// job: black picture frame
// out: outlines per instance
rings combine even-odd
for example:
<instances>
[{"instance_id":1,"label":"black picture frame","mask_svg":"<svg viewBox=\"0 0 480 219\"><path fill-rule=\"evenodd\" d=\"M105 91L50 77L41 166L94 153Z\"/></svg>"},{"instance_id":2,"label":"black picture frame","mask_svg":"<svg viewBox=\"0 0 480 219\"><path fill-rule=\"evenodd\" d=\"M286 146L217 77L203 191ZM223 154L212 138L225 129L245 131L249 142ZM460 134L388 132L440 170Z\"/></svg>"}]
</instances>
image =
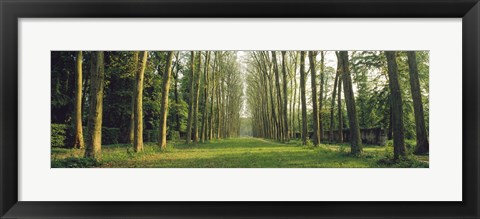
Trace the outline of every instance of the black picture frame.
<instances>
[{"instance_id":1,"label":"black picture frame","mask_svg":"<svg viewBox=\"0 0 480 219\"><path fill-rule=\"evenodd\" d=\"M477 0L241 0L122 0L116 1L102 0L98 1L88 0L0 0L1 29L0 48L1 53L0 66L0 157L0 217L5 218L163 218L217 217L228 218L264 218L268 217L297 218L462 218L479 218L479 174L479 143L478 139L479 111L479 100L480 6ZM324 17L415 18L462 18L463 50L462 76L463 148L463 202L457 202L28 202L18 201L18 71L18 18L73 18L75 17L101 18L168 17L211 17L215 18L236 17L268 17L272 18L287 17Z\"/></svg>"}]
</instances>

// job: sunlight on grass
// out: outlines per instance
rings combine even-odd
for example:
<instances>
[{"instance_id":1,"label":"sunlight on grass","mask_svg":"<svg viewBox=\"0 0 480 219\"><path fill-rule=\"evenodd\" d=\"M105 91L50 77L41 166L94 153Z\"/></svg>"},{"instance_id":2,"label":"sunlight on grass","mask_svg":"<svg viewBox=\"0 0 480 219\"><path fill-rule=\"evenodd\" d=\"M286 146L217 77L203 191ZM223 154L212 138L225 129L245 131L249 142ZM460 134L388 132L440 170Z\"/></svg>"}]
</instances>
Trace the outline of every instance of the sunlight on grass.
<instances>
[{"instance_id":1,"label":"sunlight on grass","mask_svg":"<svg viewBox=\"0 0 480 219\"><path fill-rule=\"evenodd\" d=\"M130 145L123 144L102 146L102 159L99 163L83 159L83 150L73 149L52 148L51 157L52 167L87 167L116 168L132 168L136 167L151 168L344 168L411 167L428 167L428 156L418 157L411 155L408 160L397 163L382 163L381 160L387 157L389 152L389 147L373 146L365 146L363 155L356 157L349 155L349 144L336 145L330 144L323 144L318 147L312 147L302 146L299 141L294 140L287 143L281 143L263 139L251 138L239 138L224 140L213 140L205 144L187 145L182 141L170 142L166 151L162 151L155 143L146 143L144 151L140 153L134 153Z\"/></svg>"}]
</instances>

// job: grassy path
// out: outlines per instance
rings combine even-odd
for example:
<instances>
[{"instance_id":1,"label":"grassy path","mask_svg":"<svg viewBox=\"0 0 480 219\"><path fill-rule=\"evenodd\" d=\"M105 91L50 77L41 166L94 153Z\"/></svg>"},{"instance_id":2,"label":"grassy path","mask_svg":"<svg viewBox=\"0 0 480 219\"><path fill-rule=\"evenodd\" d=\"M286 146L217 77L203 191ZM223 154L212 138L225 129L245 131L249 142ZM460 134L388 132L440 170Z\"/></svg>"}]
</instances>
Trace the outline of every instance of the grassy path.
<instances>
[{"instance_id":1,"label":"grassy path","mask_svg":"<svg viewBox=\"0 0 480 219\"><path fill-rule=\"evenodd\" d=\"M378 160L385 157L387 147L370 146L365 148L365 154L359 158L348 155L348 146L330 145L323 145L317 148L302 146L296 140L286 144L262 139L250 138L233 139L213 141L204 144L186 145L182 141L171 143L167 151L160 151L154 143L146 143L144 153L133 154L127 145L112 145L102 146L102 163L92 164L82 158L83 150L52 148L52 167L81 167L86 166L128 168L127 167L162 168L306 168L340 168L355 167L359 168L372 167L393 167L379 164ZM410 165L425 167L425 162L416 161Z\"/></svg>"}]
</instances>

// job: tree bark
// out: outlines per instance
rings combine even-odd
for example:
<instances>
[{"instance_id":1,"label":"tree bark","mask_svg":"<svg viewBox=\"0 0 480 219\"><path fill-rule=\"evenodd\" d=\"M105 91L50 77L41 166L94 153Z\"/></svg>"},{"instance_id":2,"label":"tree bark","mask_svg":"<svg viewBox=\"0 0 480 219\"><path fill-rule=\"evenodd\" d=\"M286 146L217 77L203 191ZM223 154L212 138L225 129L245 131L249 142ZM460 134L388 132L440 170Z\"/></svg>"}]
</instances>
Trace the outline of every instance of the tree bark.
<instances>
[{"instance_id":1,"label":"tree bark","mask_svg":"<svg viewBox=\"0 0 480 219\"><path fill-rule=\"evenodd\" d=\"M404 139L403 109L403 103L401 93L401 88L399 82L398 75L398 71L396 59L396 53L392 51L384 51L387 59L390 93L391 91L392 116L393 131L394 151L394 159L405 158L406 154Z\"/></svg>"},{"instance_id":2,"label":"tree bark","mask_svg":"<svg viewBox=\"0 0 480 219\"><path fill-rule=\"evenodd\" d=\"M275 83L277 101L278 119L277 117L278 123L278 140L283 141L284 141L284 132L283 128L284 120L283 122L284 117L283 110L283 105L284 107L282 95L283 96L280 86L279 73L279 72L277 59L275 51L271 51L273 64L274 69Z\"/></svg>"},{"instance_id":3,"label":"tree bark","mask_svg":"<svg viewBox=\"0 0 480 219\"><path fill-rule=\"evenodd\" d=\"M295 111L297 102L297 88L296 71L297 66L298 62L298 52L295 52L295 60L293 73L294 87L293 107L293 116L292 114L293 119L292 123L293 131L294 133L293 138L296 138L296 127L295 116L296 118L298 113L299 115L299 110ZM298 124L299 122L299 117L297 120ZM300 103L297 104L300 105Z\"/></svg>"},{"instance_id":4,"label":"tree bark","mask_svg":"<svg viewBox=\"0 0 480 219\"><path fill-rule=\"evenodd\" d=\"M135 109L135 103L136 93L135 95L136 89L136 77L138 66L139 54L138 50L133 53L133 65L131 69L132 81L132 87L131 106L131 114L130 123L129 140L132 145L133 145L134 139L135 119L134 113Z\"/></svg>"},{"instance_id":5,"label":"tree bark","mask_svg":"<svg viewBox=\"0 0 480 219\"><path fill-rule=\"evenodd\" d=\"M324 72L324 53L323 51L319 54L321 54L320 76L320 88L318 100L318 115L319 127L318 125L319 133L319 141L322 141L323 137L323 127L322 122L323 122L321 113L323 108L323 103L324 85L325 81Z\"/></svg>"},{"instance_id":6,"label":"tree bark","mask_svg":"<svg viewBox=\"0 0 480 219\"><path fill-rule=\"evenodd\" d=\"M75 104L74 127L74 143L72 147L77 149L84 148L83 128L82 125L82 82L83 84L82 75L82 68L83 56L82 51L78 51L76 55L76 65L75 92Z\"/></svg>"},{"instance_id":7,"label":"tree bark","mask_svg":"<svg viewBox=\"0 0 480 219\"><path fill-rule=\"evenodd\" d=\"M283 103L283 114L284 120L283 118L284 126L283 124L284 132L284 140L285 142L289 142L289 134L288 115L288 101L287 82L287 74L285 58L286 54L286 51L282 51L281 53L282 57L282 63L283 83L283 98L284 96Z\"/></svg>"},{"instance_id":8,"label":"tree bark","mask_svg":"<svg viewBox=\"0 0 480 219\"><path fill-rule=\"evenodd\" d=\"M147 59L148 53L147 51L143 51L139 57L142 57L142 61L137 69L136 80L135 104L134 116L135 120L134 137L134 151L137 152L143 151L143 91L144 73L146 66Z\"/></svg>"},{"instance_id":9,"label":"tree bark","mask_svg":"<svg viewBox=\"0 0 480 219\"><path fill-rule=\"evenodd\" d=\"M358 155L363 152L361 139L359 126L357 114L356 110L355 101L352 85L351 77L349 68L348 51L340 51L339 54L340 58L342 61L342 73L344 90L344 94L347 107L347 111L349 119L350 130L350 134L351 154L354 155Z\"/></svg>"},{"instance_id":10,"label":"tree bark","mask_svg":"<svg viewBox=\"0 0 480 219\"><path fill-rule=\"evenodd\" d=\"M208 125L208 109L209 81L209 72L210 52L206 50L206 57L204 69L204 96L204 108L202 118L201 137L201 142L204 144L206 136L208 139L208 135L206 133L206 129Z\"/></svg>"},{"instance_id":11,"label":"tree bark","mask_svg":"<svg viewBox=\"0 0 480 219\"><path fill-rule=\"evenodd\" d=\"M334 116L335 102L337 90L337 86L340 73L339 69L340 67L339 62L337 62L337 69L334 82L334 88L332 94L331 102L330 117L330 127L329 138L329 142L334 142Z\"/></svg>"},{"instance_id":12,"label":"tree bark","mask_svg":"<svg viewBox=\"0 0 480 219\"><path fill-rule=\"evenodd\" d=\"M213 134L214 126L214 100L216 84L216 77L215 77L217 65L217 52L214 52L214 62L212 70L212 84L210 104L210 122L209 135L209 139L213 139L214 137L214 132Z\"/></svg>"},{"instance_id":13,"label":"tree bark","mask_svg":"<svg viewBox=\"0 0 480 219\"><path fill-rule=\"evenodd\" d=\"M179 104L179 99L178 86L178 82L179 78L178 77L180 61L179 52L177 52L175 56L176 56L175 67L176 70L174 74L173 73L174 81L174 93L175 103L178 108ZM177 110L175 115L176 129L179 133L181 129L180 118L178 110Z\"/></svg>"},{"instance_id":14,"label":"tree bark","mask_svg":"<svg viewBox=\"0 0 480 219\"><path fill-rule=\"evenodd\" d=\"M409 68L410 83L412 96L414 107L415 120L416 128L416 143L415 154L425 154L429 152L429 143L425 123L423 106L419 80L417 63L416 56L416 52L412 51L408 51L407 53Z\"/></svg>"},{"instance_id":15,"label":"tree bark","mask_svg":"<svg viewBox=\"0 0 480 219\"><path fill-rule=\"evenodd\" d=\"M320 139L319 118L317 98L317 91L316 86L317 88L316 79L316 52L309 51L309 59L310 67L311 81L312 97L313 113L312 118L313 116L313 134L312 139L314 146L318 146L320 143Z\"/></svg>"},{"instance_id":16,"label":"tree bark","mask_svg":"<svg viewBox=\"0 0 480 219\"><path fill-rule=\"evenodd\" d=\"M194 102L193 118L194 134L194 144L198 143L198 137L199 139L198 132L198 108L199 104L200 86L200 82L201 74L200 76L201 60L202 60L201 56L201 52L200 51L198 55L198 59L197 70L198 70L197 77L195 81Z\"/></svg>"},{"instance_id":17,"label":"tree bark","mask_svg":"<svg viewBox=\"0 0 480 219\"><path fill-rule=\"evenodd\" d=\"M342 84L343 70L343 66L341 58L338 57L339 55L337 52L338 61L337 62L337 70L339 74L338 83L338 96L337 94L338 102L337 106L338 114L338 143L343 143L343 114L341 94L342 94Z\"/></svg>"},{"instance_id":18,"label":"tree bark","mask_svg":"<svg viewBox=\"0 0 480 219\"><path fill-rule=\"evenodd\" d=\"M188 111L187 125L186 136L186 144L189 144L192 139L192 129L193 113L194 107L193 109L194 101L194 91L195 71L195 52L191 50L191 68L190 87L190 101Z\"/></svg>"},{"instance_id":19,"label":"tree bark","mask_svg":"<svg viewBox=\"0 0 480 219\"><path fill-rule=\"evenodd\" d=\"M171 76L172 72L172 67L173 53L174 52L170 51L167 54L166 67L166 71L163 75L162 84L163 82L162 89L161 106L160 111L160 115L159 138L159 145L162 150L165 150L167 146L167 138L166 140L167 132L167 126L168 106L170 83Z\"/></svg>"},{"instance_id":20,"label":"tree bark","mask_svg":"<svg viewBox=\"0 0 480 219\"><path fill-rule=\"evenodd\" d=\"M300 58L300 86L301 94L302 114L302 143L304 146L307 142L307 134L308 136L307 129L307 119L306 98L306 91L305 66L305 51L301 51Z\"/></svg>"},{"instance_id":21,"label":"tree bark","mask_svg":"<svg viewBox=\"0 0 480 219\"><path fill-rule=\"evenodd\" d=\"M87 143L85 153L85 158L91 158L97 160L101 160L102 155L101 152L102 119L103 103L103 94L104 72L104 52L96 52L96 54L92 54L91 61L91 75L90 96L89 111L87 127L88 127Z\"/></svg>"}]
</instances>

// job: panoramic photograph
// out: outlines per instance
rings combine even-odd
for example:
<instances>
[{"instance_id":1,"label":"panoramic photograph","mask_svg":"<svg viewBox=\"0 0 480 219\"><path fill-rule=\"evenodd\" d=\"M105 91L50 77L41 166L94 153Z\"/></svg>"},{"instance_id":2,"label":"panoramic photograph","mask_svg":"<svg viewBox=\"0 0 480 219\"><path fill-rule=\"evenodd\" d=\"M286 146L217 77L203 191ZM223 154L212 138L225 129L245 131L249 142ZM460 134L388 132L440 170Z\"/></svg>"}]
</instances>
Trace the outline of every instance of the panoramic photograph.
<instances>
[{"instance_id":1,"label":"panoramic photograph","mask_svg":"<svg viewBox=\"0 0 480 219\"><path fill-rule=\"evenodd\" d=\"M429 51L198 51L51 51L51 168L429 168Z\"/></svg>"}]
</instances>

